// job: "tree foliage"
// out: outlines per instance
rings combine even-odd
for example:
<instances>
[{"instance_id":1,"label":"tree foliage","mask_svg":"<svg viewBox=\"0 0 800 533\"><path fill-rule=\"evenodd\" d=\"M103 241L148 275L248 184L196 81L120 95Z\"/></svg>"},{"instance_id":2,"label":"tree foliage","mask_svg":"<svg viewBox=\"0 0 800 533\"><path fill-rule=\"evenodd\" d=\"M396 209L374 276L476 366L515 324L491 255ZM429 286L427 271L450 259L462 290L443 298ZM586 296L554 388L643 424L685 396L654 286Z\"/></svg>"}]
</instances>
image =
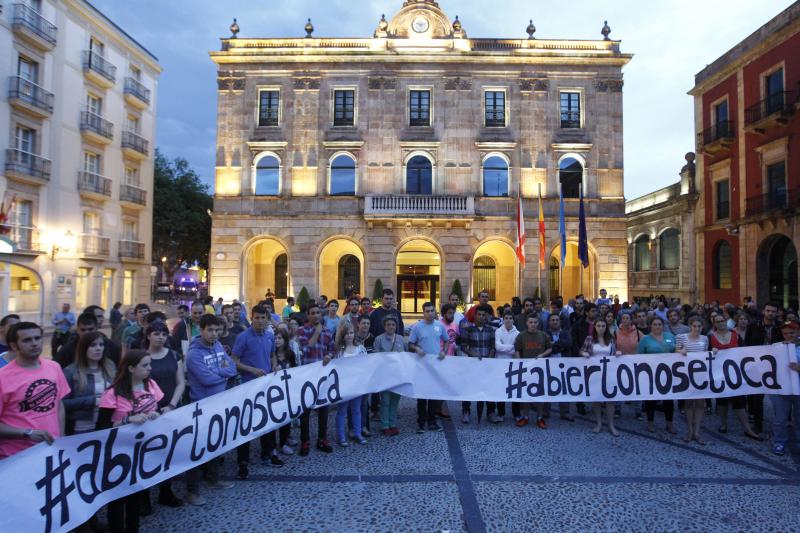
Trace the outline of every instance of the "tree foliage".
<instances>
[{"instance_id":1,"label":"tree foliage","mask_svg":"<svg viewBox=\"0 0 800 533\"><path fill-rule=\"evenodd\" d=\"M156 149L154 175L153 243L153 260L158 263L163 256L167 258L165 268L169 275L184 261L190 264L197 260L202 267L207 268L211 237L211 218L208 214L214 203L208 187L183 158L168 159Z\"/></svg>"},{"instance_id":2,"label":"tree foliage","mask_svg":"<svg viewBox=\"0 0 800 533\"><path fill-rule=\"evenodd\" d=\"M306 309L310 301L310 296L308 291L306 287L302 286L296 300L298 305L301 310Z\"/></svg>"}]
</instances>

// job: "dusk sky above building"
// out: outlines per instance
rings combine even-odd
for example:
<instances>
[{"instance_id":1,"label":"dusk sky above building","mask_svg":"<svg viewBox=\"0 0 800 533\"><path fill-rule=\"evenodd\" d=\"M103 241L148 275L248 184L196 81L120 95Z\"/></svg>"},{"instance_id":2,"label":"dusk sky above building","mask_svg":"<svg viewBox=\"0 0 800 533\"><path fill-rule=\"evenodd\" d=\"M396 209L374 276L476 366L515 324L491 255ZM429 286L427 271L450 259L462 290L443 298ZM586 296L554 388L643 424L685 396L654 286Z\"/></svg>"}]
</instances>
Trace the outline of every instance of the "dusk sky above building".
<instances>
[{"instance_id":1,"label":"dusk sky above building","mask_svg":"<svg viewBox=\"0 0 800 533\"><path fill-rule=\"evenodd\" d=\"M677 181L684 154L695 149L693 98L686 93L692 88L695 74L791 4L791 0L660 0L644 4L634 0L577 0L567 3L520 0L439 0L439 5L452 20L458 15L469 37L504 38L528 38L525 29L532 18L537 30L535 36L541 39L602 39L600 31L606 19L612 30L610 38L622 40L621 51L635 55L624 71L624 113L625 197L631 199ZM205 182L213 186L216 125L216 72L207 52L219 49L219 38L230 36L228 28L235 16L241 29L240 37L303 37L307 17L313 19L315 37L371 37L382 13L389 18L402 7L402 0L272 0L261 2L230 0L223 2L187 0L129 0L91 0L94 5L159 58L163 70L158 83L156 145L168 158L185 157Z\"/></svg>"}]
</instances>

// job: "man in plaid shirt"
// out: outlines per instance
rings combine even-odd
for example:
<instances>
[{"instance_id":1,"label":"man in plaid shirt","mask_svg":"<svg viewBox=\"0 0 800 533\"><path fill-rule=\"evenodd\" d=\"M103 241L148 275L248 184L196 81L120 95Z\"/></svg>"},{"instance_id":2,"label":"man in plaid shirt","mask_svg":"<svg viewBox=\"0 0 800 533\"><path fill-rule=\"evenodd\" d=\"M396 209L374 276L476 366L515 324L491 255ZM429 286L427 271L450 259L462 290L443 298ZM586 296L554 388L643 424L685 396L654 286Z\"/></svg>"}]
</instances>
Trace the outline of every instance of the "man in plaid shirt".
<instances>
[{"instance_id":1,"label":"man in plaid shirt","mask_svg":"<svg viewBox=\"0 0 800 533\"><path fill-rule=\"evenodd\" d=\"M303 365L322 361L322 365L327 365L333 357L335 347L332 333L326 329L322 323L322 315L320 307L316 304L311 304L307 311L308 322L305 326L298 328L297 339L302 355ZM328 453L334 451L327 438L327 428L329 409L328 405L315 410L318 416L318 438L316 446L318 450ZM310 416L310 410L306 410L301 416L301 447L298 455L307 456L310 449L310 436L309 432Z\"/></svg>"},{"instance_id":2,"label":"man in plaid shirt","mask_svg":"<svg viewBox=\"0 0 800 533\"><path fill-rule=\"evenodd\" d=\"M479 304L476 309L474 324L462 330L460 341L462 351L469 357L485 358L495 358L495 329L487 323L488 317L492 316L492 307L487 304ZM470 421L471 403L465 400L462 404L462 422L467 425ZM487 402L487 417L492 420L496 405L494 402ZM477 402L478 422L480 421L483 410L483 402Z\"/></svg>"}]
</instances>

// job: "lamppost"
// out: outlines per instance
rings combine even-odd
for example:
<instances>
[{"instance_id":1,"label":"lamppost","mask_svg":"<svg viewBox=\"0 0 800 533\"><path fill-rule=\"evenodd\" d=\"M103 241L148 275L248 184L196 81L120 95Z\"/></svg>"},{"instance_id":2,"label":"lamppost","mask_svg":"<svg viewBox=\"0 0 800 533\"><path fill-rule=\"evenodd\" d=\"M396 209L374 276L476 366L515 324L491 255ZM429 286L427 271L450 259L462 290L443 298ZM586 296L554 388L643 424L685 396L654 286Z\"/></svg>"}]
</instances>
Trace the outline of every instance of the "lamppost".
<instances>
[{"instance_id":1,"label":"lamppost","mask_svg":"<svg viewBox=\"0 0 800 533\"><path fill-rule=\"evenodd\" d=\"M161 283L166 282L165 264L166 264L167 259L166 255L161 258Z\"/></svg>"}]
</instances>

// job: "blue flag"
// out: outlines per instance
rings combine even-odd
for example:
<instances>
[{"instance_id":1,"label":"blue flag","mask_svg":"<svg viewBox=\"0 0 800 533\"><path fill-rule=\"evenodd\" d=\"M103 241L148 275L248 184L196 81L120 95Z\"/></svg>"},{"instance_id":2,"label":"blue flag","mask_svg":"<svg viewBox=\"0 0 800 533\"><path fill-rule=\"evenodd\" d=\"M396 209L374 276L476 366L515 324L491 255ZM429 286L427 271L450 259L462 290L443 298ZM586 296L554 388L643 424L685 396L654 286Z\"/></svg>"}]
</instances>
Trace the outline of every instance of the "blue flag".
<instances>
[{"instance_id":1,"label":"blue flag","mask_svg":"<svg viewBox=\"0 0 800 533\"><path fill-rule=\"evenodd\" d=\"M565 220L564 207L563 196L560 191L559 225L560 244L561 252L561 258L560 265L563 270L565 265L566 253L566 233Z\"/></svg>"},{"instance_id":2,"label":"blue flag","mask_svg":"<svg viewBox=\"0 0 800 533\"><path fill-rule=\"evenodd\" d=\"M580 194L579 216L578 255L580 261L581 261L583 268L587 268L589 265L589 260L588 245L586 223L582 187L579 188Z\"/></svg>"}]
</instances>

